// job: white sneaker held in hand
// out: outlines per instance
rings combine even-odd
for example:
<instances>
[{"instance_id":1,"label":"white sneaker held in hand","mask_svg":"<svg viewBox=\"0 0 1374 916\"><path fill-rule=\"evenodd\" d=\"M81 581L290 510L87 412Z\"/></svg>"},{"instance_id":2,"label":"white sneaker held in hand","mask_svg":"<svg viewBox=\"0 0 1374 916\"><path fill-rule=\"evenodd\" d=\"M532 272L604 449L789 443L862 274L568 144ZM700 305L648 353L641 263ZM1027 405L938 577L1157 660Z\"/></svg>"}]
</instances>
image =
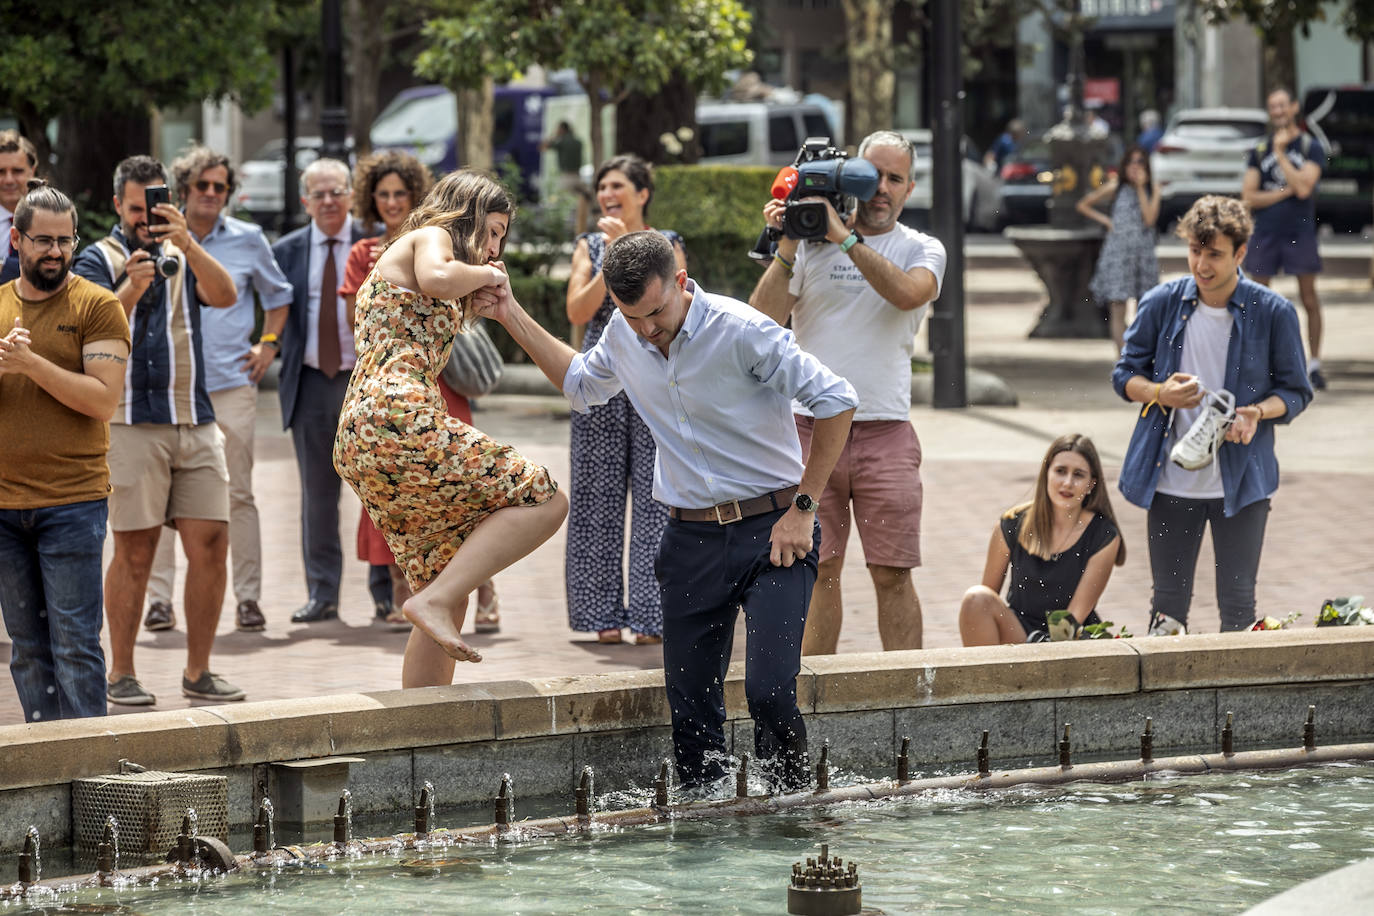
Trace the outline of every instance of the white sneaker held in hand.
<instances>
[{"instance_id":1,"label":"white sneaker held in hand","mask_svg":"<svg viewBox=\"0 0 1374 916\"><path fill-rule=\"evenodd\" d=\"M1170 458L1176 465L1188 470L1197 470L1207 466L1214 460L1217 451L1235 417L1235 398L1231 392L1223 389L1215 392L1205 392L1202 406L1202 410L1188 431L1172 448Z\"/></svg>"}]
</instances>

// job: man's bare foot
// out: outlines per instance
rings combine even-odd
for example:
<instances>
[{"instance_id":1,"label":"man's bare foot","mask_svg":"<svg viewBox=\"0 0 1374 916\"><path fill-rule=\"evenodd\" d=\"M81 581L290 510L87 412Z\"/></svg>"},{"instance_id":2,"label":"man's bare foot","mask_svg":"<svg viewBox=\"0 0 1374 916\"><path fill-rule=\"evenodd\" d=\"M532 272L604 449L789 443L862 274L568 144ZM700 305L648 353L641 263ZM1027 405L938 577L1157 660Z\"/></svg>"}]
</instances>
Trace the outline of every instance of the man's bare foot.
<instances>
[{"instance_id":1,"label":"man's bare foot","mask_svg":"<svg viewBox=\"0 0 1374 916\"><path fill-rule=\"evenodd\" d=\"M456 612L437 603L426 600L425 592L407 598L401 613L419 630L435 642L450 657L458 661L480 662L482 658L478 652L467 645L458 635L466 612L466 599Z\"/></svg>"}]
</instances>

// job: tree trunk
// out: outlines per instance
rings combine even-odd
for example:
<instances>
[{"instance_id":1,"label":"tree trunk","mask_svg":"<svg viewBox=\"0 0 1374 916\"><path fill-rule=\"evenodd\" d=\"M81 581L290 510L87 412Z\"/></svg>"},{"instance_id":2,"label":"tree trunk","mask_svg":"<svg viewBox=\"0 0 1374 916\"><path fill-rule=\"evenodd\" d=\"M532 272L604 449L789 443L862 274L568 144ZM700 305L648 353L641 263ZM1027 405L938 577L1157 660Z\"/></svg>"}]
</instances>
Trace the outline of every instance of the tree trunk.
<instances>
[{"instance_id":1,"label":"tree trunk","mask_svg":"<svg viewBox=\"0 0 1374 916\"><path fill-rule=\"evenodd\" d=\"M671 79L657 94L649 95L633 91L617 106L615 122L618 145L617 152L637 154L653 164L697 162L700 148L696 138L695 102L697 93L681 73L674 73ZM673 136L666 149L662 140L665 134Z\"/></svg>"},{"instance_id":2,"label":"tree trunk","mask_svg":"<svg viewBox=\"0 0 1374 916\"><path fill-rule=\"evenodd\" d=\"M1296 84L1296 52L1292 28L1282 28L1263 36L1263 77L1265 98L1271 92L1277 89L1286 89L1295 99L1299 98Z\"/></svg>"},{"instance_id":3,"label":"tree trunk","mask_svg":"<svg viewBox=\"0 0 1374 916\"><path fill-rule=\"evenodd\" d=\"M55 169L56 185L81 205L104 211L112 209L111 200L113 195L112 178L115 165L129 156L148 153L151 147L150 122L146 114L102 113L82 116L64 115L59 119L59 131L61 155Z\"/></svg>"},{"instance_id":4,"label":"tree trunk","mask_svg":"<svg viewBox=\"0 0 1374 916\"><path fill-rule=\"evenodd\" d=\"M378 113L379 82L387 43L381 27L387 0L348 0L347 35L350 76L348 99L350 121L354 137L356 156L361 157L370 151L370 128Z\"/></svg>"},{"instance_id":5,"label":"tree trunk","mask_svg":"<svg viewBox=\"0 0 1374 916\"><path fill-rule=\"evenodd\" d=\"M895 63L892 25L895 0L844 0L847 53L849 65L849 88L850 142L855 145L864 137L876 130L891 127L895 109Z\"/></svg>"},{"instance_id":6,"label":"tree trunk","mask_svg":"<svg viewBox=\"0 0 1374 916\"><path fill-rule=\"evenodd\" d=\"M460 165L490 171L493 167L493 150L492 146L494 89L493 81L488 76L480 89L461 89L457 91L458 117L458 136L460 147Z\"/></svg>"},{"instance_id":7,"label":"tree trunk","mask_svg":"<svg viewBox=\"0 0 1374 916\"><path fill-rule=\"evenodd\" d=\"M601 96L601 86L600 81L595 74L589 74L581 79L589 100L590 126L589 124L591 159L594 168L598 168L607 158L601 126L604 106Z\"/></svg>"},{"instance_id":8,"label":"tree trunk","mask_svg":"<svg viewBox=\"0 0 1374 916\"><path fill-rule=\"evenodd\" d=\"M53 151L47 135L46 127L49 118L33 106L17 101L14 113L22 136L30 140L34 145L37 156L36 176L49 179L53 170L52 159Z\"/></svg>"}]
</instances>

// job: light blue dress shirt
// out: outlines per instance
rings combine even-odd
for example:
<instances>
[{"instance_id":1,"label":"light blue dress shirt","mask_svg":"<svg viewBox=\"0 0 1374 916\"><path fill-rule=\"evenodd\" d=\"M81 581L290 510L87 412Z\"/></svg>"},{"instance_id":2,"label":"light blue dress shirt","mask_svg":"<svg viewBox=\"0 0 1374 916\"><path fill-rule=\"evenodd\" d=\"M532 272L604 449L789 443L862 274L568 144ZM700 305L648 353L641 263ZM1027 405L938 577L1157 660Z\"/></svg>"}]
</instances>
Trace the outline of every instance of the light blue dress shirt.
<instances>
[{"instance_id":1,"label":"light blue dress shirt","mask_svg":"<svg viewBox=\"0 0 1374 916\"><path fill-rule=\"evenodd\" d=\"M594 349L574 356L564 380L563 391L578 412L606 402L623 389L652 433L657 447L653 492L655 499L675 508L701 509L798 484L804 469L792 411L793 398L819 418L832 417L858 405L854 387L797 346L793 334L743 302L707 293L688 280L692 299L682 326L665 359L657 347L637 335L617 310Z\"/></svg>"},{"instance_id":2,"label":"light blue dress shirt","mask_svg":"<svg viewBox=\"0 0 1374 916\"><path fill-rule=\"evenodd\" d=\"M210 393L251 384L243 359L250 351L250 339L255 326L254 295L255 290L265 312L288 306L292 300L293 289L277 263L261 228L252 223L221 215L206 237L198 240L207 253L227 270L235 283L238 299L231 308L207 308L200 311L206 386Z\"/></svg>"}]
</instances>

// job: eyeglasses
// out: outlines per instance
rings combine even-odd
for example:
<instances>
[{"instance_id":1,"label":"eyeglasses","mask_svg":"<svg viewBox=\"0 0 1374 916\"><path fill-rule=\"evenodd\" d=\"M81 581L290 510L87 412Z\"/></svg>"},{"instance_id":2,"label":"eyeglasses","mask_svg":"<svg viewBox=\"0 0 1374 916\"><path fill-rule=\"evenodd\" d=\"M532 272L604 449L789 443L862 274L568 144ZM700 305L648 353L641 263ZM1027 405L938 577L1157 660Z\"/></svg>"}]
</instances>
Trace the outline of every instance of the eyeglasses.
<instances>
[{"instance_id":1,"label":"eyeglasses","mask_svg":"<svg viewBox=\"0 0 1374 916\"><path fill-rule=\"evenodd\" d=\"M308 195L310 200L317 202L322 201L326 199L339 200L347 196L350 192L348 188L331 188L333 189L321 190L312 192Z\"/></svg>"},{"instance_id":2,"label":"eyeglasses","mask_svg":"<svg viewBox=\"0 0 1374 916\"><path fill-rule=\"evenodd\" d=\"M55 243L62 253L70 253L79 242L79 235L54 237L45 235L33 236L19 229L21 235L33 242L41 251L48 251Z\"/></svg>"},{"instance_id":3,"label":"eyeglasses","mask_svg":"<svg viewBox=\"0 0 1374 916\"><path fill-rule=\"evenodd\" d=\"M389 191L383 191L379 190L374 192L373 196L376 199L384 201L409 199L411 197L409 190Z\"/></svg>"},{"instance_id":4,"label":"eyeglasses","mask_svg":"<svg viewBox=\"0 0 1374 916\"><path fill-rule=\"evenodd\" d=\"M199 180L194 183L195 189L199 192L204 193L212 189L217 194L223 194L227 192L229 186L225 183L216 181Z\"/></svg>"}]
</instances>

